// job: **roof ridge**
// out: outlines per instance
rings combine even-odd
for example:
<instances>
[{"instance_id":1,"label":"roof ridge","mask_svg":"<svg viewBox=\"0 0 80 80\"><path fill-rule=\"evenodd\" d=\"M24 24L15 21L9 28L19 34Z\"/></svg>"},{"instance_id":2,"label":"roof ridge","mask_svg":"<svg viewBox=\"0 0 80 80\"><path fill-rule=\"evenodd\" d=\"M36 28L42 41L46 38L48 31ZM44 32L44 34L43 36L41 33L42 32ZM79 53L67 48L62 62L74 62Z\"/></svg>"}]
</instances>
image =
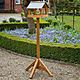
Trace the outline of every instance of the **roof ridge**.
<instances>
[{"instance_id":1,"label":"roof ridge","mask_svg":"<svg viewBox=\"0 0 80 80\"><path fill-rule=\"evenodd\" d=\"M45 3L47 1L30 1L33 2L40 2Z\"/></svg>"}]
</instances>

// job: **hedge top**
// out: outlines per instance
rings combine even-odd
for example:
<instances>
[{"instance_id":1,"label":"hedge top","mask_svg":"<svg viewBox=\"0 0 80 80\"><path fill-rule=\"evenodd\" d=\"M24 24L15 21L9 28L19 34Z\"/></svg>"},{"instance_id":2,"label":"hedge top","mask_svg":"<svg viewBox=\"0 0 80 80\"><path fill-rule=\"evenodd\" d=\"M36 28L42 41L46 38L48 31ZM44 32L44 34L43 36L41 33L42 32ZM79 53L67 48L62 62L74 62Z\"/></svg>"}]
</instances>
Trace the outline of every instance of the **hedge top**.
<instances>
[{"instance_id":1,"label":"hedge top","mask_svg":"<svg viewBox=\"0 0 80 80\"><path fill-rule=\"evenodd\" d=\"M75 48L80 48L80 44L65 44L55 43L47 42L49 43L45 42L41 42L40 46L41 45L43 45L53 47L57 47L66 48L64 47L68 48L72 48L77 49ZM31 44L35 44L36 46L36 41L35 40L31 40L26 38L21 38L18 36L12 36L12 35L1 32L0 31L0 36L8 38L12 40L20 41L23 42L27 42Z\"/></svg>"}]
</instances>

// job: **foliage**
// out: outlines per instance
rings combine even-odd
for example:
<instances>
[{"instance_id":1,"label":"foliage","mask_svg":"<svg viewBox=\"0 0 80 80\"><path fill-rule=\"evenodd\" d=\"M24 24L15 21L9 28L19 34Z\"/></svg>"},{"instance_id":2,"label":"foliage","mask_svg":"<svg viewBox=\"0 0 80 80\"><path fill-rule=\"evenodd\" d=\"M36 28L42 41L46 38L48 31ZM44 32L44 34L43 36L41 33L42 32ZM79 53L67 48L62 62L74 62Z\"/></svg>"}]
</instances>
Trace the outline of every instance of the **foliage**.
<instances>
[{"instance_id":1,"label":"foliage","mask_svg":"<svg viewBox=\"0 0 80 80\"><path fill-rule=\"evenodd\" d=\"M69 25L66 25L65 23L64 28L68 29L66 30L73 28Z\"/></svg>"},{"instance_id":2,"label":"foliage","mask_svg":"<svg viewBox=\"0 0 80 80\"><path fill-rule=\"evenodd\" d=\"M62 10L63 13L67 13L65 12L70 13L72 11L73 11L74 8L78 14L80 9L79 6L80 8L80 0L63 0L65 1L61 1L58 3L57 3L56 7L57 5L57 11L58 15ZM72 13L73 13L74 12L72 12Z\"/></svg>"},{"instance_id":3,"label":"foliage","mask_svg":"<svg viewBox=\"0 0 80 80\"><path fill-rule=\"evenodd\" d=\"M71 44L63 44L49 43L43 42L45 43L41 42L41 57L51 59L60 60L58 61L63 61L71 63L75 63L80 64L80 44L75 44L77 45ZM36 56L36 42L31 40L25 39L27 38L22 38L14 36L13 36L3 33L0 32L0 46L5 48L8 49L9 49L16 52L23 54L32 56Z\"/></svg>"},{"instance_id":4,"label":"foliage","mask_svg":"<svg viewBox=\"0 0 80 80\"><path fill-rule=\"evenodd\" d=\"M56 20L54 16L50 16L46 18L43 19L47 21L50 19L53 23L52 24L53 27L54 23L58 23L56 24L58 25L62 24L61 19L62 19L61 15L58 15ZM73 28L73 20L72 22L73 18L72 20L73 16L69 15L64 15L64 21L65 25L68 25ZM75 16L74 29L80 32L80 16Z\"/></svg>"},{"instance_id":5,"label":"foliage","mask_svg":"<svg viewBox=\"0 0 80 80\"><path fill-rule=\"evenodd\" d=\"M27 18L23 17L22 20L22 22L27 22Z\"/></svg>"},{"instance_id":6,"label":"foliage","mask_svg":"<svg viewBox=\"0 0 80 80\"><path fill-rule=\"evenodd\" d=\"M44 41L45 42L41 42L41 57L45 58L58 60L72 63L76 63L80 64L80 43L76 44L72 44L70 43L66 44L56 43L58 40L56 36L55 35L54 42L55 43ZM36 56L36 41L25 38L22 38L17 36L13 36L9 34L7 34L0 32L0 46L5 48L8 49L9 49L16 52L23 54L32 56ZM57 31L56 32L59 36L62 32L63 33L63 31L60 30L63 28L63 27L60 22L58 19L58 25L54 26L55 25L52 25L49 29L48 27L42 30L41 28L41 33L45 33L44 36L42 34L41 37L47 36L46 37L52 34L53 35L52 33L54 33L54 31ZM11 26L12 28L16 27L14 28L18 27L21 28L21 26L23 27L25 25L27 25L27 23L22 23L16 22L18 23L13 22L15 23L10 23L0 24L0 30L2 30L6 28L11 29L12 31ZM70 36L72 35L73 36L77 35L77 31L76 33L75 30L70 29L65 31L64 32L65 33L67 33L66 35L67 36L69 35ZM55 22L57 22L57 20L53 21L52 21L51 25L52 24ZM43 25L43 21L41 20L40 19L41 23L39 23ZM54 30L51 29L55 27L55 29L56 30ZM48 23L44 23L48 25L50 24ZM70 35L68 33L69 33L70 32L71 32ZM24 27L25 29L27 26ZM29 34L28 38L30 36ZM66 29L62 29L64 30ZM62 35L64 36L64 34ZM64 38L68 38L66 37ZM49 40L48 38L47 40ZM51 30L53 31L50 31ZM46 34L47 33L49 34Z\"/></svg>"},{"instance_id":7,"label":"foliage","mask_svg":"<svg viewBox=\"0 0 80 80\"><path fill-rule=\"evenodd\" d=\"M21 22L21 20L18 20L14 18L9 18L9 21L5 20L1 21L4 23L15 22Z\"/></svg>"},{"instance_id":8,"label":"foliage","mask_svg":"<svg viewBox=\"0 0 80 80\"><path fill-rule=\"evenodd\" d=\"M66 43L64 44L68 43L77 44L75 43L80 43L80 36L79 38L80 34L80 33L75 30L73 30L71 26L64 23L61 23L59 19L55 19L53 15L52 18L50 15L49 17L44 19L45 20L40 19L40 23L42 24L41 26L43 28L42 26L43 26L43 22L44 23L48 23L44 21L46 20L47 21L51 21L51 23L50 27L45 28L43 29L41 29L41 36L40 34L41 41L51 42L60 43ZM28 27L25 26L24 28L20 27L21 28L23 29L18 29L9 31L5 30L4 32L8 33L9 34L16 35L14 36L19 36L23 38L28 38L34 40L36 39L36 35L34 34L32 35L28 34L28 29L24 29ZM46 24L45 24L44 27L48 25ZM36 23L36 18L35 21Z\"/></svg>"},{"instance_id":9,"label":"foliage","mask_svg":"<svg viewBox=\"0 0 80 80\"><path fill-rule=\"evenodd\" d=\"M14 18L9 18L9 22L16 22L16 19Z\"/></svg>"},{"instance_id":10,"label":"foliage","mask_svg":"<svg viewBox=\"0 0 80 80\"><path fill-rule=\"evenodd\" d=\"M1 22L6 23L7 23L7 20L4 20Z\"/></svg>"},{"instance_id":11,"label":"foliage","mask_svg":"<svg viewBox=\"0 0 80 80\"><path fill-rule=\"evenodd\" d=\"M8 29L9 31L9 29L22 28L28 28L28 23L26 22L15 22L11 23L1 23L0 26L0 31L3 30ZM40 22L40 27L44 28L45 27L49 26L49 22L44 21L44 23L41 19ZM35 24L36 26L36 23Z\"/></svg>"},{"instance_id":12,"label":"foliage","mask_svg":"<svg viewBox=\"0 0 80 80\"><path fill-rule=\"evenodd\" d=\"M20 22L20 20L16 20L16 22Z\"/></svg>"},{"instance_id":13,"label":"foliage","mask_svg":"<svg viewBox=\"0 0 80 80\"><path fill-rule=\"evenodd\" d=\"M21 16L23 17L24 16L24 12L21 12Z\"/></svg>"},{"instance_id":14,"label":"foliage","mask_svg":"<svg viewBox=\"0 0 80 80\"><path fill-rule=\"evenodd\" d=\"M43 29L41 29L40 36L41 41L45 42L49 42L60 43L66 44L69 43L73 44L80 43L80 33L79 33L74 30L69 27L71 26L65 25L66 28L64 28L61 26L56 27L58 26L54 27L56 28L51 27L47 27ZM11 30L7 30L1 31L7 33L8 34L15 35L13 36L18 36L22 38L26 38L34 40L36 40L36 34L31 35L29 34L28 33L28 29L24 28L20 28L20 29ZM61 28L58 28L59 27Z\"/></svg>"}]
</instances>

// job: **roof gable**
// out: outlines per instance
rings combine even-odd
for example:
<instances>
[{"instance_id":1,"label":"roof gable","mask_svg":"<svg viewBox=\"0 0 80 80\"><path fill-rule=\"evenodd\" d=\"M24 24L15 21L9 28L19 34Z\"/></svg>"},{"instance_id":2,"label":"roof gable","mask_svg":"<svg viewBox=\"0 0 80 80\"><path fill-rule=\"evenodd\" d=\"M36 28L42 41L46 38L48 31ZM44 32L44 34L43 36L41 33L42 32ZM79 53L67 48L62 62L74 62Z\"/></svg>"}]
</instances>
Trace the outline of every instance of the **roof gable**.
<instances>
[{"instance_id":1,"label":"roof gable","mask_svg":"<svg viewBox=\"0 0 80 80\"><path fill-rule=\"evenodd\" d=\"M28 9L36 9L34 8L40 9L44 7L44 5L47 5L48 8L48 6L46 2L40 1L31 1L27 8Z\"/></svg>"}]
</instances>

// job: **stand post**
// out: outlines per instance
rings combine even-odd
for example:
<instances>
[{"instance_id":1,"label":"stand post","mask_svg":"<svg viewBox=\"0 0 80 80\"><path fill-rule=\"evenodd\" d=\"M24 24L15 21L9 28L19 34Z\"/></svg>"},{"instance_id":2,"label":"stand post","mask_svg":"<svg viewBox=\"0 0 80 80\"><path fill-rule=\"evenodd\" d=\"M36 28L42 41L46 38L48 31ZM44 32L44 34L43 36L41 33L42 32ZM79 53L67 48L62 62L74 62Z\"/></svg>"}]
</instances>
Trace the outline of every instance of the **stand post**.
<instances>
[{"instance_id":1,"label":"stand post","mask_svg":"<svg viewBox=\"0 0 80 80\"><path fill-rule=\"evenodd\" d=\"M36 69L39 69L43 71L46 71L49 75L50 76L52 77L53 75L42 61L40 58L40 29L39 31L40 26L39 22L39 18L37 18L37 24L36 22L37 26L35 27L37 27L36 34L37 39L36 37L36 39L37 43L36 41L37 45L37 49L36 47L37 51L37 55L36 53L37 58L34 62L27 67L26 70L30 70L28 69L33 68L31 70L30 79L32 79Z\"/></svg>"},{"instance_id":2,"label":"stand post","mask_svg":"<svg viewBox=\"0 0 80 80\"><path fill-rule=\"evenodd\" d=\"M37 47L37 59L41 58L40 57L40 29L39 31L40 26L39 22L39 18L37 18L37 24L36 22L37 26L36 25L37 28L36 35Z\"/></svg>"}]
</instances>

